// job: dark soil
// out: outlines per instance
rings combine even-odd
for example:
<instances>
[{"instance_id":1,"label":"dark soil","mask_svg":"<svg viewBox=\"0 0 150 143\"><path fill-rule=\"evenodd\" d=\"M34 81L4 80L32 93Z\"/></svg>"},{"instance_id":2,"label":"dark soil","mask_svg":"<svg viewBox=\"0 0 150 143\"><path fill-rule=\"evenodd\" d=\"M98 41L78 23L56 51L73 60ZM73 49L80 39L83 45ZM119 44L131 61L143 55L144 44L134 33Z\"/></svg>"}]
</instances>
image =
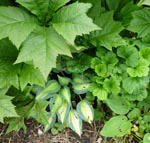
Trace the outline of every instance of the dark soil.
<instances>
[{"instance_id":1,"label":"dark soil","mask_svg":"<svg viewBox=\"0 0 150 143\"><path fill-rule=\"evenodd\" d=\"M38 130L44 131L43 130L43 126L38 124L36 121L32 120L28 120L26 123L27 127L27 133L24 133L22 130L17 133L15 131L5 135L5 130L6 132L7 125L0 125L0 143L102 143L103 138L99 136L99 133L102 127L102 124L100 123L93 123L93 126L88 125L90 124L84 123L83 126L83 134L81 137L81 138L71 130L67 128L62 131L62 132L55 136L50 133L51 132L44 133L41 135L39 135Z\"/></svg>"}]
</instances>

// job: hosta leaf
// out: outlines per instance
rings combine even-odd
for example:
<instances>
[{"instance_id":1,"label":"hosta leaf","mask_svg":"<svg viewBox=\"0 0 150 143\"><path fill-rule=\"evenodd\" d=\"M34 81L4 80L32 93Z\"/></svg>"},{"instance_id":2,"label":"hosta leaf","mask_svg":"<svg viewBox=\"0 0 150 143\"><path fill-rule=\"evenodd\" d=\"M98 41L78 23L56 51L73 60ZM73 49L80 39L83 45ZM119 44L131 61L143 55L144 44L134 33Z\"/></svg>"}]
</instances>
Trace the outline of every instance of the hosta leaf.
<instances>
[{"instance_id":1,"label":"hosta leaf","mask_svg":"<svg viewBox=\"0 0 150 143\"><path fill-rule=\"evenodd\" d=\"M149 143L150 141L150 133L146 133L144 136L143 143Z\"/></svg>"},{"instance_id":2,"label":"hosta leaf","mask_svg":"<svg viewBox=\"0 0 150 143\"><path fill-rule=\"evenodd\" d=\"M125 99L121 97L119 97L115 98L109 99L105 102L107 102L107 104L111 109L111 110L117 114L125 114L129 112L130 108L130 103Z\"/></svg>"},{"instance_id":3,"label":"hosta leaf","mask_svg":"<svg viewBox=\"0 0 150 143\"><path fill-rule=\"evenodd\" d=\"M61 93L62 97L64 97L64 99L68 102L66 103L71 104L71 95L70 90L66 85L60 92L60 95Z\"/></svg>"},{"instance_id":4,"label":"hosta leaf","mask_svg":"<svg viewBox=\"0 0 150 143\"><path fill-rule=\"evenodd\" d=\"M118 48L117 52L118 56L124 58L126 60L126 64L132 67L134 67L138 65L138 49L137 51L136 47L130 46L123 46L119 48Z\"/></svg>"},{"instance_id":5,"label":"hosta leaf","mask_svg":"<svg viewBox=\"0 0 150 143\"><path fill-rule=\"evenodd\" d=\"M127 73L132 77L139 77L148 76L149 70L149 62L146 60L141 58L138 65L134 68L129 68L127 69Z\"/></svg>"},{"instance_id":6,"label":"hosta leaf","mask_svg":"<svg viewBox=\"0 0 150 143\"><path fill-rule=\"evenodd\" d=\"M143 78L137 77L129 77L123 80L123 87L126 91L127 92L130 94L134 93L133 92L133 91L138 90L142 88L145 88L147 85L149 81L150 80L146 77L141 77Z\"/></svg>"},{"instance_id":7,"label":"hosta leaf","mask_svg":"<svg viewBox=\"0 0 150 143\"><path fill-rule=\"evenodd\" d=\"M142 48L140 51L140 56L144 59L148 61L150 64L150 48Z\"/></svg>"},{"instance_id":8,"label":"hosta leaf","mask_svg":"<svg viewBox=\"0 0 150 143\"><path fill-rule=\"evenodd\" d=\"M11 101L13 98L9 96L4 95L0 95L0 112L1 110L0 118L0 122L4 123L3 122L3 118L6 117L18 117L18 116L15 110L15 106L11 103Z\"/></svg>"},{"instance_id":9,"label":"hosta leaf","mask_svg":"<svg viewBox=\"0 0 150 143\"><path fill-rule=\"evenodd\" d=\"M91 32L91 31L100 29L99 27L92 23L92 19L91 19L88 17L87 17L86 13L91 6L91 4L80 3L76 2L77 3L69 4L71 5L65 7L61 9L55 14L53 19L52 21L54 29L60 34L68 41L72 44L74 44L75 37L78 35L86 34L90 34L88 33Z\"/></svg>"},{"instance_id":10,"label":"hosta leaf","mask_svg":"<svg viewBox=\"0 0 150 143\"><path fill-rule=\"evenodd\" d=\"M89 83L88 79L86 82L86 80L78 79L81 80L79 83L75 82L75 78L74 80L74 83L72 83L73 85L74 92L77 94L84 94L88 92ZM77 79L77 78L76 77L76 79Z\"/></svg>"},{"instance_id":11,"label":"hosta leaf","mask_svg":"<svg viewBox=\"0 0 150 143\"><path fill-rule=\"evenodd\" d=\"M117 95L120 91L120 84L116 79L112 78L110 79L106 79L104 82L104 87L108 92L109 93L113 93L111 94Z\"/></svg>"},{"instance_id":12,"label":"hosta leaf","mask_svg":"<svg viewBox=\"0 0 150 143\"><path fill-rule=\"evenodd\" d=\"M120 22L115 22L113 19L113 12L111 11L112 12L108 12L103 14L99 17L96 18L95 23L100 27L102 27L102 30L101 31L97 31L93 32L92 33L90 37L92 44L94 44L96 46L103 46L110 50L113 48L111 47L116 47L122 45L126 44L125 43L125 42L121 37L119 34L123 29L123 28Z\"/></svg>"},{"instance_id":13,"label":"hosta leaf","mask_svg":"<svg viewBox=\"0 0 150 143\"><path fill-rule=\"evenodd\" d=\"M107 68L105 64L100 64L95 66L95 71L99 77L100 76L105 77L105 76L107 72Z\"/></svg>"},{"instance_id":14,"label":"hosta leaf","mask_svg":"<svg viewBox=\"0 0 150 143\"><path fill-rule=\"evenodd\" d=\"M69 47L66 42L52 27L46 28L42 27L38 27L28 38L24 43L16 62L17 63L31 61L33 60L33 65L34 63L35 67L38 67L45 78L46 79L48 75L52 68L56 67L56 59L58 55L58 54L62 54L66 55L71 56L71 54L69 48Z\"/></svg>"},{"instance_id":15,"label":"hosta leaf","mask_svg":"<svg viewBox=\"0 0 150 143\"><path fill-rule=\"evenodd\" d=\"M59 108L57 113L58 119L62 122L60 123L64 123L65 120L69 112L70 108L70 105L66 102L68 101L64 101L60 108Z\"/></svg>"},{"instance_id":16,"label":"hosta leaf","mask_svg":"<svg viewBox=\"0 0 150 143\"><path fill-rule=\"evenodd\" d=\"M36 101L29 114L29 117L32 117L40 123L45 124L45 126L48 122L48 116L47 118L48 112L46 111L46 107L47 107L49 103L50 102L46 101L40 100L42 101Z\"/></svg>"},{"instance_id":17,"label":"hosta leaf","mask_svg":"<svg viewBox=\"0 0 150 143\"><path fill-rule=\"evenodd\" d=\"M45 126L44 131L45 132L46 132L51 128L53 127L56 121L56 116L53 116L51 113L48 119L48 124Z\"/></svg>"},{"instance_id":18,"label":"hosta leaf","mask_svg":"<svg viewBox=\"0 0 150 143\"><path fill-rule=\"evenodd\" d=\"M16 2L17 2L26 8L34 14L38 16L40 19L44 18L44 17L46 14L48 10L49 2L49 0L43 0L45 1L41 0L16 0Z\"/></svg>"},{"instance_id":19,"label":"hosta leaf","mask_svg":"<svg viewBox=\"0 0 150 143\"><path fill-rule=\"evenodd\" d=\"M94 97L95 96L100 100L107 100L108 93L107 92L103 87L97 84L93 83L91 85L90 83L89 89L90 93L91 91Z\"/></svg>"},{"instance_id":20,"label":"hosta leaf","mask_svg":"<svg viewBox=\"0 0 150 143\"><path fill-rule=\"evenodd\" d=\"M39 99L43 99L47 96L49 95L47 94L53 94L59 91L60 90L60 86L58 82L54 80L49 80L51 81L47 81L49 82L47 83L45 88L42 90L41 91L39 94L38 93L36 99L39 100Z\"/></svg>"},{"instance_id":21,"label":"hosta leaf","mask_svg":"<svg viewBox=\"0 0 150 143\"><path fill-rule=\"evenodd\" d=\"M106 122L101 132L101 136L102 135L106 137L121 137L128 133L130 130L130 129L132 126L132 125L130 121L129 122L126 116L115 116L117 117L112 117L110 120Z\"/></svg>"},{"instance_id":22,"label":"hosta leaf","mask_svg":"<svg viewBox=\"0 0 150 143\"><path fill-rule=\"evenodd\" d=\"M94 109L93 108L88 101L84 100L83 100L79 102L77 106L77 111L81 119L91 124L94 118Z\"/></svg>"},{"instance_id":23,"label":"hosta leaf","mask_svg":"<svg viewBox=\"0 0 150 143\"><path fill-rule=\"evenodd\" d=\"M65 86L69 84L70 81L71 83L71 79L70 78L58 76L59 83L64 86Z\"/></svg>"},{"instance_id":24,"label":"hosta leaf","mask_svg":"<svg viewBox=\"0 0 150 143\"><path fill-rule=\"evenodd\" d=\"M68 126L80 136L81 136L82 132L82 121L79 116L76 110L71 110L68 117Z\"/></svg>"},{"instance_id":25,"label":"hosta leaf","mask_svg":"<svg viewBox=\"0 0 150 143\"><path fill-rule=\"evenodd\" d=\"M19 118L13 118L8 120L8 123L9 125L7 129L6 134L10 133L11 131L15 131L19 132L20 128L21 129L25 130L23 131L26 132L26 125L24 123L24 118L23 118L17 117Z\"/></svg>"},{"instance_id":26,"label":"hosta leaf","mask_svg":"<svg viewBox=\"0 0 150 143\"><path fill-rule=\"evenodd\" d=\"M50 115L51 113L54 117L61 106L62 106L63 102L63 97L60 95L56 95L53 105L52 104Z\"/></svg>"},{"instance_id":27,"label":"hosta leaf","mask_svg":"<svg viewBox=\"0 0 150 143\"><path fill-rule=\"evenodd\" d=\"M22 43L28 36L36 27L37 26L37 22L35 18L31 15L22 9L15 7L0 7L0 39L7 37L15 44L18 49Z\"/></svg>"},{"instance_id":28,"label":"hosta leaf","mask_svg":"<svg viewBox=\"0 0 150 143\"><path fill-rule=\"evenodd\" d=\"M133 18L128 28L130 30L134 32L138 33L139 38L140 37L144 37L148 35L149 33L150 35L150 9L143 9L141 10L140 10L133 12Z\"/></svg>"},{"instance_id":29,"label":"hosta leaf","mask_svg":"<svg viewBox=\"0 0 150 143\"><path fill-rule=\"evenodd\" d=\"M20 84L22 91L29 82L32 86L32 84L36 84L39 85L44 86L45 82L43 75L40 73L39 69L35 68L31 65L25 64L23 64L22 69L20 75Z\"/></svg>"}]
</instances>

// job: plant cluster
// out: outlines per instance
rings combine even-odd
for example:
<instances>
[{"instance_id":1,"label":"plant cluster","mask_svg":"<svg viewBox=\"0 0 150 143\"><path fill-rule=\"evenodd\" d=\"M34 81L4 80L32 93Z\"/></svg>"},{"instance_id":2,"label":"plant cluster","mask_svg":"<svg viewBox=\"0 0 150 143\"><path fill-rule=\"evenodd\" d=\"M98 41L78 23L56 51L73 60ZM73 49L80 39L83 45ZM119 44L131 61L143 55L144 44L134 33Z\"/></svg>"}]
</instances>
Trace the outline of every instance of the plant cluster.
<instances>
[{"instance_id":1,"label":"plant cluster","mask_svg":"<svg viewBox=\"0 0 150 143\"><path fill-rule=\"evenodd\" d=\"M92 120L108 119L105 124L100 134L105 137L133 137L137 142L150 143L150 88L149 84L150 76L150 4L149 0L127 0L123 1L119 0L38 0L17 0L14 2L10 0L0 2L0 111L4 111L0 113L0 122L9 124L6 134L14 130L18 131L22 128L26 133L26 127L24 121L27 118L33 118L45 126L45 131L51 130L52 134L56 134L61 131L66 127L70 127L74 131L81 137L82 132L82 121L92 124Z\"/></svg>"}]
</instances>

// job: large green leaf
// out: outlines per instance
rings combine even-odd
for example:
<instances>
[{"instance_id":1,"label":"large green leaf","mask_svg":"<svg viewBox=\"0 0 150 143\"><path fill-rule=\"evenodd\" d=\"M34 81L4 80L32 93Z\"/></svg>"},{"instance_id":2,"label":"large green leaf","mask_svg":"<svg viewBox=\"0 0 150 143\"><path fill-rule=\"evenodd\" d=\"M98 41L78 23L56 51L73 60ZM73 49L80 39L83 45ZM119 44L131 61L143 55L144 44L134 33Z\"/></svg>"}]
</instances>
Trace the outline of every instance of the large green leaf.
<instances>
[{"instance_id":1,"label":"large green leaf","mask_svg":"<svg viewBox=\"0 0 150 143\"><path fill-rule=\"evenodd\" d=\"M16 0L16 2L17 2L26 8L34 14L38 16L40 19L44 18L44 17L46 14L48 10L49 2L49 0L43 0L45 1L41 0Z\"/></svg>"},{"instance_id":2,"label":"large green leaf","mask_svg":"<svg viewBox=\"0 0 150 143\"><path fill-rule=\"evenodd\" d=\"M0 39L7 37L15 44L17 48L19 48L21 44L28 36L36 27L37 25L37 21L33 16L28 14L25 10L15 7L0 7Z\"/></svg>"},{"instance_id":3,"label":"large green leaf","mask_svg":"<svg viewBox=\"0 0 150 143\"><path fill-rule=\"evenodd\" d=\"M133 12L133 19L130 24L128 28L130 30L134 32L138 33L139 38L140 37L144 37L148 35L149 33L150 35L150 9L144 9L140 10Z\"/></svg>"},{"instance_id":4,"label":"large green leaf","mask_svg":"<svg viewBox=\"0 0 150 143\"><path fill-rule=\"evenodd\" d=\"M56 11L57 10L64 5L70 1L71 0L49 0L49 10L52 11Z\"/></svg>"},{"instance_id":5,"label":"large green leaf","mask_svg":"<svg viewBox=\"0 0 150 143\"><path fill-rule=\"evenodd\" d=\"M46 107L47 107L49 103L50 102L46 101L40 100L42 101L36 101L29 114L29 117L32 117L40 123L45 124L45 126L48 122L48 112L46 111Z\"/></svg>"},{"instance_id":6,"label":"large green leaf","mask_svg":"<svg viewBox=\"0 0 150 143\"><path fill-rule=\"evenodd\" d=\"M138 54L139 54L137 49L135 49L137 48L132 46L128 45L130 46L123 46L118 48L117 51L118 56L124 58L126 60L126 64L132 67L134 67L138 65Z\"/></svg>"},{"instance_id":7,"label":"large green leaf","mask_svg":"<svg viewBox=\"0 0 150 143\"><path fill-rule=\"evenodd\" d=\"M129 132L132 125L130 121L129 122L126 116L115 116L117 117L113 117L108 121L106 122L101 132L101 136L102 135L106 137L121 137L128 133Z\"/></svg>"},{"instance_id":8,"label":"large green leaf","mask_svg":"<svg viewBox=\"0 0 150 143\"><path fill-rule=\"evenodd\" d=\"M106 93L108 92L104 89L105 88L100 85L93 83L91 85L90 83L89 89L90 93L91 91L94 97L95 96L100 100L107 100L108 93Z\"/></svg>"},{"instance_id":9,"label":"large green leaf","mask_svg":"<svg viewBox=\"0 0 150 143\"><path fill-rule=\"evenodd\" d=\"M102 27L102 30L101 31L97 31L93 32L92 33L90 37L92 44L94 44L96 46L103 46L110 50L113 48L111 47L116 47L122 45L126 44L125 43L125 42L121 37L119 34L123 29L123 27L120 22L117 22L113 20L113 12L111 11L106 13L105 13L100 16L96 18L94 22L100 27Z\"/></svg>"},{"instance_id":10,"label":"large green leaf","mask_svg":"<svg viewBox=\"0 0 150 143\"><path fill-rule=\"evenodd\" d=\"M3 118L6 117L18 117L18 116L15 110L15 106L11 103L11 100L14 98L4 95L0 95L0 109L1 113L0 114L0 122L3 122Z\"/></svg>"},{"instance_id":11,"label":"large green leaf","mask_svg":"<svg viewBox=\"0 0 150 143\"><path fill-rule=\"evenodd\" d=\"M129 68L127 69L127 73L132 77L139 77L148 76L149 70L149 62L146 60L141 58L138 65L134 68Z\"/></svg>"},{"instance_id":12,"label":"large green leaf","mask_svg":"<svg viewBox=\"0 0 150 143\"><path fill-rule=\"evenodd\" d=\"M68 126L80 136L81 136L82 132L82 121L77 112L77 111L72 109L69 114L68 119Z\"/></svg>"},{"instance_id":13,"label":"large green leaf","mask_svg":"<svg viewBox=\"0 0 150 143\"><path fill-rule=\"evenodd\" d=\"M146 77L141 77L143 78L137 77L129 77L123 80L123 87L126 91L127 92L130 94L134 93L133 92L133 91L138 90L142 88L145 88L147 85L149 81L150 80Z\"/></svg>"},{"instance_id":14,"label":"large green leaf","mask_svg":"<svg viewBox=\"0 0 150 143\"><path fill-rule=\"evenodd\" d=\"M19 87L18 76L20 68L20 66L18 65L13 65L14 60L15 61L18 54L18 51L17 50L8 39L2 39L4 40L0 40L0 87L9 86L13 85L14 86L18 88Z\"/></svg>"},{"instance_id":15,"label":"large green leaf","mask_svg":"<svg viewBox=\"0 0 150 143\"><path fill-rule=\"evenodd\" d=\"M146 133L144 136L143 143L149 143L150 141L150 133Z\"/></svg>"},{"instance_id":16,"label":"large green leaf","mask_svg":"<svg viewBox=\"0 0 150 143\"><path fill-rule=\"evenodd\" d=\"M111 109L112 111L118 114L125 114L129 112L130 108L130 103L125 99L121 97L119 97L115 98L109 99L106 101L108 105Z\"/></svg>"},{"instance_id":17,"label":"large green leaf","mask_svg":"<svg viewBox=\"0 0 150 143\"><path fill-rule=\"evenodd\" d=\"M20 78L20 84L22 91L29 82L32 86L32 84L36 84L39 85L44 86L45 82L43 75L40 73L39 69L34 68L33 65L23 64L21 69Z\"/></svg>"},{"instance_id":18,"label":"large green leaf","mask_svg":"<svg viewBox=\"0 0 150 143\"><path fill-rule=\"evenodd\" d=\"M20 53L17 59L16 63L31 61L33 60L33 65L34 63L35 67L38 67L45 78L46 79L48 75L52 68L56 67L56 59L58 55L58 54L62 54L66 55L71 56L71 54L69 48L69 47L66 42L52 27L46 28L38 27L28 38L24 43Z\"/></svg>"},{"instance_id":19,"label":"large green leaf","mask_svg":"<svg viewBox=\"0 0 150 143\"><path fill-rule=\"evenodd\" d=\"M72 44L74 44L75 37L78 35L87 34L89 34L89 32L100 29L99 27L92 23L92 19L91 19L88 17L87 17L86 13L91 6L91 4L80 3L76 2L77 3L74 3L61 9L55 14L53 19L52 22L54 29L60 34L68 41Z\"/></svg>"}]
</instances>

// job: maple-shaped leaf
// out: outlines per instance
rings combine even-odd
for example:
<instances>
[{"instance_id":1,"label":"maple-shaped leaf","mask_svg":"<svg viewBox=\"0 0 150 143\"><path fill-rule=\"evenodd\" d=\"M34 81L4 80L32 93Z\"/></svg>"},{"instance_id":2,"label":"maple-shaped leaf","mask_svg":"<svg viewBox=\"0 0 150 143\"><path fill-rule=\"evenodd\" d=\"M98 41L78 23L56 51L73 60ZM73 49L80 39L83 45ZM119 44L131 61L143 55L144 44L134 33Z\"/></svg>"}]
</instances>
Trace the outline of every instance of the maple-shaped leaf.
<instances>
[{"instance_id":1,"label":"maple-shaped leaf","mask_svg":"<svg viewBox=\"0 0 150 143\"><path fill-rule=\"evenodd\" d=\"M6 117L18 117L18 116L15 110L15 106L13 105L11 101L13 98L9 96L4 95L0 95L0 112L1 110L0 117L0 122L4 123L3 122L3 118Z\"/></svg>"},{"instance_id":2,"label":"maple-shaped leaf","mask_svg":"<svg viewBox=\"0 0 150 143\"><path fill-rule=\"evenodd\" d=\"M47 105L48 107L49 102L47 101L42 100L40 101L36 101L28 116L31 117L32 117L40 123L45 124L45 125L48 124L48 112L46 110Z\"/></svg>"},{"instance_id":3,"label":"maple-shaped leaf","mask_svg":"<svg viewBox=\"0 0 150 143\"><path fill-rule=\"evenodd\" d=\"M133 18L128 28L129 30L134 32L138 33L139 38L140 37L144 37L148 35L149 33L150 35L150 9L143 9L141 10L140 10L133 12Z\"/></svg>"},{"instance_id":4,"label":"maple-shaped leaf","mask_svg":"<svg viewBox=\"0 0 150 143\"><path fill-rule=\"evenodd\" d=\"M86 34L90 34L88 33L95 30L99 30L100 28L91 21L93 20L89 18L86 14L86 13L91 6L91 4L81 3L75 2L77 3L70 4L69 6L65 6L65 7L61 9L55 14L54 15L52 22L52 24L55 30L60 34L69 42L72 44L74 44L75 37L78 35Z\"/></svg>"},{"instance_id":5,"label":"maple-shaped leaf","mask_svg":"<svg viewBox=\"0 0 150 143\"><path fill-rule=\"evenodd\" d=\"M24 118L20 117L16 118L12 118L7 121L9 125L7 129L6 134L10 133L11 131L15 131L19 132L20 128L21 129L25 130L23 131L26 132L26 125L24 123Z\"/></svg>"},{"instance_id":6,"label":"maple-shaped leaf","mask_svg":"<svg viewBox=\"0 0 150 143\"><path fill-rule=\"evenodd\" d=\"M32 86L32 84L36 84L39 85L44 86L45 82L45 80L43 76L39 70L38 68L34 68L33 65L23 64L22 69L21 67L20 80L20 84L22 91L29 82Z\"/></svg>"},{"instance_id":7,"label":"maple-shaped leaf","mask_svg":"<svg viewBox=\"0 0 150 143\"><path fill-rule=\"evenodd\" d=\"M0 7L0 39L7 37L12 41L17 48L19 48L22 43L35 28L37 25L37 21L34 17L24 10L16 7Z\"/></svg>"},{"instance_id":8,"label":"maple-shaped leaf","mask_svg":"<svg viewBox=\"0 0 150 143\"><path fill-rule=\"evenodd\" d=\"M89 9L88 14L88 16L92 18L93 19L94 19L98 16L103 12L105 11L105 8L101 6L101 1L97 0L78 0L81 2L87 3L91 3L92 5L93 6Z\"/></svg>"},{"instance_id":9,"label":"maple-shaped leaf","mask_svg":"<svg viewBox=\"0 0 150 143\"><path fill-rule=\"evenodd\" d=\"M123 27L120 22L117 22L113 20L113 12L112 11L108 12L107 12L96 18L94 22L100 27L103 29L100 31L95 31L91 33L90 37L90 41L91 41L93 45L98 46L103 46L110 50L113 48L111 47L116 47L121 45L125 45L125 41L123 40L119 34L123 29Z\"/></svg>"},{"instance_id":10,"label":"maple-shaped leaf","mask_svg":"<svg viewBox=\"0 0 150 143\"><path fill-rule=\"evenodd\" d=\"M139 63L136 67L132 68L128 68L127 71L128 74L132 77L137 77L148 76L149 70L149 62L146 60L141 58L139 61Z\"/></svg>"},{"instance_id":11,"label":"maple-shaped leaf","mask_svg":"<svg viewBox=\"0 0 150 143\"><path fill-rule=\"evenodd\" d=\"M16 60L18 53L17 49L12 44L8 39L2 39L4 40L0 40L0 89L1 87L10 86L12 85L18 88L19 87L18 76L20 68L20 65L13 65L13 62Z\"/></svg>"},{"instance_id":12,"label":"maple-shaped leaf","mask_svg":"<svg viewBox=\"0 0 150 143\"><path fill-rule=\"evenodd\" d=\"M43 27L38 27L27 39L24 43L22 48L20 52L16 62L15 63L25 62L29 61L33 61L34 66L39 68L45 79L46 79L49 73L52 68L56 67L56 59L59 53L60 54L71 56L71 54L69 48L69 47L64 39L51 27L47 28Z\"/></svg>"},{"instance_id":13,"label":"maple-shaped leaf","mask_svg":"<svg viewBox=\"0 0 150 143\"><path fill-rule=\"evenodd\" d=\"M41 19L44 18L44 17L46 14L48 10L49 0L43 0L45 1L41 0L16 0L16 2L20 4L26 8L30 11L32 11L30 12L36 15Z\"/></svg>"}]
</instances>

